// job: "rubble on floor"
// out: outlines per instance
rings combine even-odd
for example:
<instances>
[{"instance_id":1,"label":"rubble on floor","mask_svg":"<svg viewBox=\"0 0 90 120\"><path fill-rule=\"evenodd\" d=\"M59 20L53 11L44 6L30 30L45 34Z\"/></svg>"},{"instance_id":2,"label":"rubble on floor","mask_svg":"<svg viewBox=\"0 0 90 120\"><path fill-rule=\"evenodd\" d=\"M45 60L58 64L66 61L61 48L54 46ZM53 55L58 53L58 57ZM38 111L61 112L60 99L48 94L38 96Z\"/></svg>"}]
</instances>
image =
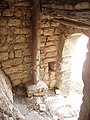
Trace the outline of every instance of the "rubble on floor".
<instances>
[{"instance_id":1,"label":"rubble on floor","mask_svg":"<svg viewBox=\"0 0 90 120\"><path fill-rule=\"evenodd\" d=\"M82 95L75 92L72 92L72 90L67 98L62 97L60 94L56 95L55 92L56 91L49 90L48 91L47 95L46 95L42 97L37 97L35 96L27 98L29 97L23 97L23 98L19 96L15 96L14 99L15 103L15 107L19 109L21 112L26 118L26 120L77 120L79 115L80 106L82 102ZM39 116L37 117L34 116ZM33 117L30 117L31 116Z\"/></svg>"},{"instance_id":2,"label":"rubble on floor","mask_svg":"<svg viewBox=\"0 0 90 120\"><path fill-rule=\"evenodd\" d=\"M26 91L25 86L17 86L15 91L13 87L13 92L12 94L12 89L11 84L9 80L1 70L0 71L0 108L0 120L77 120L79 115L80 106L82 102L82 94L77 93L72 91L70 91L69 96L66 98L65 99L62 95L61 97L60 91L59 89L53 90L49 90L47 86L43 81L39 81L36 85L32 85L28 84L27 85L28 96L26 96ZM42 95L42 92L46 93Z\"/></svg>"}]
</instances>

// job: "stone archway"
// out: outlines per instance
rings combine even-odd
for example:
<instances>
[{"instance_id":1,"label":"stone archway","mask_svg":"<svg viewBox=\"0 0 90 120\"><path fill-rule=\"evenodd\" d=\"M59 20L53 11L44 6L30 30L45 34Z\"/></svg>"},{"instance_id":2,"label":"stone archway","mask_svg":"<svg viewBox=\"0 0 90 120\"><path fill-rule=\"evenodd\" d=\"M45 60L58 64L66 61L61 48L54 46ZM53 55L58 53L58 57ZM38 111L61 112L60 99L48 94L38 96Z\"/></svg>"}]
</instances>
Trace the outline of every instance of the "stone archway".
<instances>
[{"instance_id":1,"label":"stone archway","mask_svg":"<svg viewBox=\"0 0 90 120\"><path fill-rule=\"evenodd\" d=\"M60 76L60 82L61 82L59 87L61 91L62 95L66 97L68 94L70 89L70 85L71 77L70 78L71 70L70 72L71 66L71 62L70 64L71 57L75 47L75 45L79 37L84 34L85 35L88 37L88 35L83 33L79 33L77 34L73 34L71 35L65 40L64 45L62 52L62 56L60 66L59 64L60 69L59 69L61 73ZM89 81L90 77L90 70L89 68L90 64L89 60L90 62L90 41L86 43L86 45L88 49L86 53L86 58L84 63L83 66L82 78L84 83L83 93L84 97L83 98L83 102L81 106L80 112L78 120L89 120L90 114L89 116L90 112L90 89L89 85L90 85ZM68 77L66 76L69 75ZM69 64L69 68L68 66ZM82 48L83 50L83 47ZM66 73L68 74L65 74Z\"/></svg>"},{"instance_id":2,"label":"stone archway","mask_svg":"<svg viewBox=\"0 0 90 120\"><path fill-rule=\"evenodd\" d=\"M72 57L72 59L71 63L72 61L71 65L72 63L71 68L71 83L70 87L71 85L71 90L73 90L73 91L78 93L81 94L82 94L83 88L84 84L83 86L82 75L82 70L83 64L86 58L87 46L88 40L89 38L85 35L83 34L79 36L76 40L76 42L74 50Z\"/></svg>"},{"instance_id":3,"label":"stone archway","mask_svg":"<svg viewBox=\"0 0 90 120\"><path fill-rule=\"evenodd\" d=\"M81 70L81 64L77 66L77 65L75 66L73 65L72 66L72 58L76 57L72 54L75 54L75 51L74 51L76 44L78 40L79 39L80 39L83 34L81 33L75 33L73 34L68 37L67 38L64 43L63 49L62 52L62 56L61 60L62 58L60 65L60 69L61 67L60 72L61 73L60 76L61 74L60 80L61 78L60 90L62 95L65 97L69 94L70 86L72 79L72 75L74 71L75 73L76 66ZM80 64L78 62L74 61L73 61L74 63L73 64ZM79 56L79 60L78 58L74 58L77 59L78 61L82 60L82 57L80 60L80 57ZM79 53L80 55L80 50L77 55L78 57L78 55L80 56ZM80 48L82 49L81 46ZM85 38L85 35L84 36ZM74 76L75 78L75 75ZM79 75L78 76L79 78Z\"/></svg>"}]
</instances>

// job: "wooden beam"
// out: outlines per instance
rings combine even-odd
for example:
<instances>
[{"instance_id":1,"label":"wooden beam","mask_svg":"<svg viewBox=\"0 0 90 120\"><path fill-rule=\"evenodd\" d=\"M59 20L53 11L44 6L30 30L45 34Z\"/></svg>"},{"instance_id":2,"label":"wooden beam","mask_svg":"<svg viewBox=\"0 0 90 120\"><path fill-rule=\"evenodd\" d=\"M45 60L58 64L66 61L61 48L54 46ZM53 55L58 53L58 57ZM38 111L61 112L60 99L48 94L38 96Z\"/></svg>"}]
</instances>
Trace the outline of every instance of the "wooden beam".
<instances>
[{"instance_id":1,"label":"wooden beam","mask_svg":"<svg viewBox=\"0 0 90 120\"><path fill-rule=\"evenodd\" d=\"M40 1L38 0L33 0L31 1L32 15L32 70L33 82L36 83L40 80Z\"/></svg>"}]
</instances>

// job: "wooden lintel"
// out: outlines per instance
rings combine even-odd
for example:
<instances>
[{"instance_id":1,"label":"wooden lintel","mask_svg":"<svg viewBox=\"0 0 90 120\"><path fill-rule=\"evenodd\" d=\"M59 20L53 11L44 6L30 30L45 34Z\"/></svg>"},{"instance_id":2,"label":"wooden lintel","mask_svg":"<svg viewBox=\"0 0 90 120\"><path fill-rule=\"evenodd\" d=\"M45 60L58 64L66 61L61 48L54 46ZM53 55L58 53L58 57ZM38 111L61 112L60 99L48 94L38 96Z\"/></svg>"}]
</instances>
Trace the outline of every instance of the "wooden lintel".
<instances>
[{"instance_id":1,"label":"wooden lintel","mask_svg":"<svg viewBox=\"0 0 90 120\"><path fill-rule=\"evenodd\" d=\"M31 4L32 12L32 74L33 78L32 78L34 83L37 83L40 79L40 1L38 0L32 0Z\"/></svg>"}]
</instances>

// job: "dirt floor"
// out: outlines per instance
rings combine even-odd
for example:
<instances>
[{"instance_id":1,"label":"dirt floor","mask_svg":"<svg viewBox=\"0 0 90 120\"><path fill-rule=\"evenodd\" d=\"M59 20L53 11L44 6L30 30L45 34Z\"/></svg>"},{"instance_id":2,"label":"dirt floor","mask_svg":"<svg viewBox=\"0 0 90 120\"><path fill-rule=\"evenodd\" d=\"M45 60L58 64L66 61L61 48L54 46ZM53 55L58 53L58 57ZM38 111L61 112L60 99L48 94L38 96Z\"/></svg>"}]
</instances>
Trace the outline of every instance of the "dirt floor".
<instances>
[{"instance_id":1,"label":"dirt floor","mask_svg":"<svg viewBox=\"0 0 90 120\"><path fill-rule=\"evenodd\" d=\"M24 116L25 116L26 120L77 120L79 115L80 108L81 102L82 104L82 99L83 95L80 93L75 92L77 91L73 91L71 90L68 97L65 98L59 94L57 95L56 95L54 90L48 90L48 94L47 92L46 96L42 97L31 97L29 98L26 96L25 89L24 87L19 87L21 88L16 87L18 88L14 88L13 92L14 94L14 106L19 109ZM35 117L36 116L38 117Z\"/></svg>"}]
</instances>

